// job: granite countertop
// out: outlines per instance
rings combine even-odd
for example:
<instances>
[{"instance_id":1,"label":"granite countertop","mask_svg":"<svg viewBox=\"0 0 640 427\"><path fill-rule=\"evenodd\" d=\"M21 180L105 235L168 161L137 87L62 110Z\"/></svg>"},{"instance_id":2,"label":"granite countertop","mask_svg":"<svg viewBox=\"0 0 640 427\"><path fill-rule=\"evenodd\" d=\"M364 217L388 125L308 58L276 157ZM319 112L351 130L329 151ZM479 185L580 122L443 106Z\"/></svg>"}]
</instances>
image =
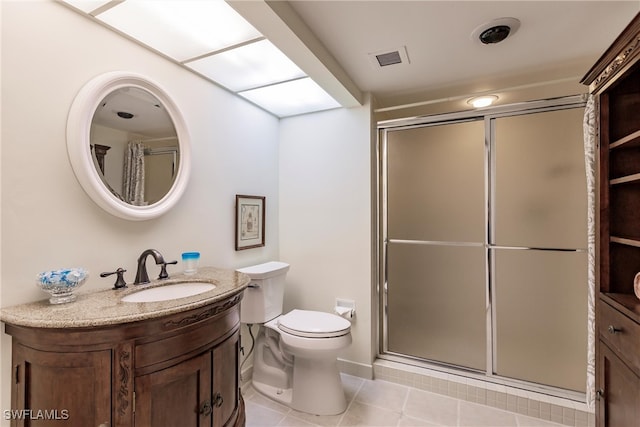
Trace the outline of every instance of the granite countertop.
<instances>
[{"instance_id":1,"label":"granite countertop","mask_svg":"<svg viewBox=\"0 0 640 427\"><path fill-rule=\"evenodd\" d=\"M125 288L117 290L112 289L83 292L78 290L76 301L70 303L55 305L50 304L48 299L0 309L0 320L6 323L21 326L44 328L77 328L103 326L127 323L160 317L201 307L234 295L244 290L250 280L248 275L231 270L208 267L201 267L195 275L176 274L165 280L155 280L148 284L135 286L130 284ZM123 296L146 289L180 282L204 282L216 285L215 289L193 296L165 301L136 303L120 301Z\"/></svg>"}]
</instances>

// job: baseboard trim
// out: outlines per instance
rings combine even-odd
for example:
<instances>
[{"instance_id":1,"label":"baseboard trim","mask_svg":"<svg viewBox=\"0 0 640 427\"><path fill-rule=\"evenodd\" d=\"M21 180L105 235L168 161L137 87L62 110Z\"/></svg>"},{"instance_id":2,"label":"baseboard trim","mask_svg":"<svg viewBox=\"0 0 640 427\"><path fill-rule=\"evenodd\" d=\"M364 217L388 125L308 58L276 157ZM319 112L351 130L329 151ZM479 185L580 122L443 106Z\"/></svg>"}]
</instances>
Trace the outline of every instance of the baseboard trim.
<instances>
[{"instance_id":1,"label":"baseboard trim","mask_svg":"<svg viewBox=\"0 0 640 427\"><path fill-rule=\"evenodd\" d=\"M373 365L360 363L338 358L338 368L342 373L370 380L374 378L374 370Z\"/></svg>"}]
</instances>

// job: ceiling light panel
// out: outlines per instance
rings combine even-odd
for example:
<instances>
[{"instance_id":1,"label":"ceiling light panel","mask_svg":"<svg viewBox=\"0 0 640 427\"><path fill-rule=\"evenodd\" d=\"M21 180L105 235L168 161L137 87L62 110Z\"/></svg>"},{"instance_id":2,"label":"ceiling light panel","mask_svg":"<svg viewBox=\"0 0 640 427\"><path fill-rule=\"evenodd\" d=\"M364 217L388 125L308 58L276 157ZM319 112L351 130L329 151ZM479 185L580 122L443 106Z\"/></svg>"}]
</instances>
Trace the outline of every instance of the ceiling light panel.
<instances>
[{"instance_id":1,"label":"ceiling light panel","mask_svg":"<svg viewBox=\"0 0 640 427\"><path fill-rule=\"evenodd\" d=\"M241 92L239 94L254 103L280 117L284 117L340 107L340 104L331 97L317 84L313 81L309 77Z\"/></svg>"},{"instance_id":2,"label":"ceiling light panel","mask_svg":"<svg viewBox=\"0 0 640 427\"><path fill-rule=\"evenodd\" d=\"M62 0L66 3L86 13L89 13L103 6L112 0Z\"/></svg>"},{"instance_id":3,"label":"ceiling light panel","mask_svg":"<svg viewBox=\"0 0 640 427\"><path fill-rule=\"evenodd\" d=\"M268 40L263 40L203 58L184 64L187 66L233 91L240 91L294 79L305 77L305 73Z\"/></svg>"},{"instance_id":4,"label":"ceiling light panel","mask_svg":"<svg viewBox=\"0 0 640 427\"><path fill-rule=\"evenodd\" d=\"M164 0L160 1L126 1L97 15L96 18L156 50L178 61L182 61L261 37L260 33L222 0L209 1L195 0Z\"/></svg>"}]
</instances>

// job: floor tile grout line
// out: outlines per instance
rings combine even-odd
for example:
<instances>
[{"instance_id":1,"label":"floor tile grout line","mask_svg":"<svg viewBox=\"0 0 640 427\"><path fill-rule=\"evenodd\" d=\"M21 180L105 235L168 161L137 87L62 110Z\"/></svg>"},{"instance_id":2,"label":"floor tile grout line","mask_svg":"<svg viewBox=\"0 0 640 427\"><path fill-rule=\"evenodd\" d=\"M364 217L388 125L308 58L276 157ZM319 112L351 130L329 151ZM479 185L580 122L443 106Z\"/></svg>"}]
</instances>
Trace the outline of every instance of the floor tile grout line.
<instances>
[{"instance_id":1,"label":"floor tile grout line","mask_svg":"<svg viewBox=\"0 0 640 427\"><path fill-rule=\"evenodd\" d=\"M394 412L398 413L398 412L388 407L382 406L368 402L361 401L357 400L354 396L354 402L370 407L387 411ZM391 383L397 386L404 388L408 390L410 387L408 386ZM367 380L370 381L378 381L376 380ZM401 415L402 413L403 412L399 412ZM427 420L422 420L425 421Z\"/></svg>"},{"instance_id":2,"label":"floor tile grout line","mask_svg":"<svg viewBox=\"0 0 640 427\"><path fill-rule=\"evenodd\" d=\"M287 408L287 412L281 414L283 414L283 415L279 422L278 422L277 426L280 426L289 415L291 412L291 408ZM265 407L265 408L270 409L270 408Z\"/></svg>"},{"instance_id":3,"label":"floor tile grout line","mask_svg":"<svg viewBox=\"0 0 640 427\"><path fill-rule=\"evenodd\" d=\"M402 407L400 417L397 423L396 422L396 427L400 427L400 425L404 416L405 416L406 406L408 402L411 391L410 387L406 387L406 393Z\"/></svg>"},{"instance_id":4,"label":"floor tile grout line","mask_svg":"<svg viewBox=\"0 0 640 427\"><path fill-rule=\"evenodd\" d=\"M252 404L268 410L275 413L282 415L282 417L276 425L276 427L280 425L292 411L292 408L284 407L285 412L275 409L266 405L261 404L257 402L252 398L248 399ZM259 394L254 388L254 393L259 396L266 398L261 394ZM275 403L281 406L284 406L276 402L268 402L271 403Z\"/></svg>"},{"instance_id":5,"label":"floor tile grout line","mask_svg":"<svg viewBox=\"0 0 640 427\"><path fill-rule=\"evenodd\" d=\"M251 403L260 407L282 415L282 417L275 426L281 426L286 419L289 416L297 420L305 422L318 427L322 427L320 425L301 418L296 417L295 415L291 415L293 411L291 408L286 408L286 412L282 412L271 407L256 402L251 398ZM348 403L347 407L343 413L341 414L336 426L339 426L352 404L352 403L356 401L356 397L364 385L366 380L360 381L360 383L352 399ZM263 396L261 394L254 389L254 393L259 396ZM376 407L377 406L369 405L368 406ZM382 409L387 409L385 408L379 408Z\"/></svg>"},{"instance_id":6,"label":"floor tile grout line","mask_svg":"<svg viewBox=\"0 0 640 427\"><path fill-rule=\"evenodd\" d=\"M353 404L356 400L356 398L364 386L365 380L361 381L360 380L360 385L358 386L358 390L356 390L352 397L350 402L347 405L347 407L341 415L337 425L339 426L342 422L343 421L345 416Z\"/></svg>"},{"instance_id":7,"label":"floor tile grout line","mask_svg":"<svg viewBox=\"0 0 640 427\"><path fill-rule=\"evenodd\" d=\"M340 418L337 423L336 426L340 426L345 416L353 404L356 400L356 398L364 386L366 380L362 380L364 381L361 381L358 387L350 401L349 401L345 410L341 415Z\"/></svg>"}]
</instances>

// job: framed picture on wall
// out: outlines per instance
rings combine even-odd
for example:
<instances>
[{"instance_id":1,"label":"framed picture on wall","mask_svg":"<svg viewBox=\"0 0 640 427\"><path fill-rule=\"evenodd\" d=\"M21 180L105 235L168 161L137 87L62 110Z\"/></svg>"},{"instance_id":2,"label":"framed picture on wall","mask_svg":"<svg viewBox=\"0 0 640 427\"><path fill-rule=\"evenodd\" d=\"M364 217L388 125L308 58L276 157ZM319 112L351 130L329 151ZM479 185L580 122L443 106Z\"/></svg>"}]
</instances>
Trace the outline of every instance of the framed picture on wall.
<instances>
[{"instance_id":1,"label":"framed picture on wall","mask_svg":"<svg viewBox=\"0 0 640 427\"><path fill-rule=\"evenodd\" d=\"M265 246L265 197L244 195L236 195L236 206L235 247L235 251Z\"/></svg>"}]
</instances>

